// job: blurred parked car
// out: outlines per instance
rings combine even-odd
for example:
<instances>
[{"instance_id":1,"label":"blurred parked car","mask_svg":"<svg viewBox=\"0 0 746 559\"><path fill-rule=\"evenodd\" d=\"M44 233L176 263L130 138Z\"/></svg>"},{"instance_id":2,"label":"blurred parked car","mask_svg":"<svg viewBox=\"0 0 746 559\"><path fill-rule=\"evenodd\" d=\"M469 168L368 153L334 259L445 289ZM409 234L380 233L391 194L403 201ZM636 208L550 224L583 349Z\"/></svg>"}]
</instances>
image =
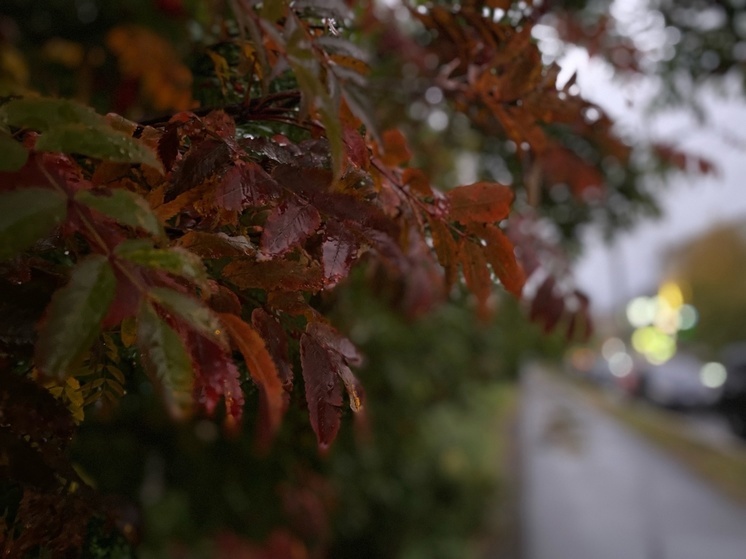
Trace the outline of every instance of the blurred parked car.
<instances>
[{"instance_id":1,"label":"blurred parked car","mask_svg":"<svg viewBox=\"0 0 746 559\"><path fill-rule=\"evenodd\" d=\"M657 405L679 409L688 409L709 407L719 402L723 391L723 386L713 386L702 374L705 364L694 356L680 351L667 361L661 364L647 364L642 371L642 384L640 389L641 395Z\"/></svg>"},{"instance_id":2,"label":"blurred parked car","mask_svg":"<svg viewBox=\"0 0 746 559\"><path fill-rule=\"evenodd\" d=\"M746 343L728 346L722 353L722 361L725 367L727 374L719 404L719 408L728 421L733 431L740 436L746 438Z\"/></svg>"}]
</instances>

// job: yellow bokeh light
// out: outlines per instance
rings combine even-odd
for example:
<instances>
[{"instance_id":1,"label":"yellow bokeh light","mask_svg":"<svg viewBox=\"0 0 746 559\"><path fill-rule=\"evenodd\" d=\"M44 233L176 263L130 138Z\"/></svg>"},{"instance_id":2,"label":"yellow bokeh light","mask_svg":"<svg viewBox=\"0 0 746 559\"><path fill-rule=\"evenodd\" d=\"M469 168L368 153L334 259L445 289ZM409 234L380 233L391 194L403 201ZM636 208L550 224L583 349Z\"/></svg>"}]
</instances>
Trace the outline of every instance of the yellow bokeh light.
<instances>
[{"instance_id":1,"label":"yellow bokeh light","mask_svg":"<svg viewBox=\"0 0 746 559\"><path fill-rule=\"evenodd\" d=\"M668 335L657 328L653 326L636 329L632 335L632 344L635 350L642 354L650 362L656 364L664 363L674 356L677 350L675 337Z\"/></svg>"},{"instance_id":2,"label":"yellow bokeh light","mask_svg":"<svg viewBox=\"0 0 746 559\"><path fill-rule=\"evenodd\" d=\"M674 282L666 282L660 286L658 294L659 298L672 309L678 309L683 305L684 301L682 290L678 284Z\"/></svg>"}]
</instances>

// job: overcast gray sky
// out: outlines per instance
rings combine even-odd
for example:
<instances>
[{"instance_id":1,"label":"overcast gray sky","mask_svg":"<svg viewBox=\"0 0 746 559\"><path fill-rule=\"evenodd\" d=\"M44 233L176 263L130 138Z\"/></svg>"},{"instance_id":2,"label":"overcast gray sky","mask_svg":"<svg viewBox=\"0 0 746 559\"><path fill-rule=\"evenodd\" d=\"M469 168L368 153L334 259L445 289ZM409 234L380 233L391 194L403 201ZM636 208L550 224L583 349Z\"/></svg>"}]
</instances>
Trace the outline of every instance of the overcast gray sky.
<instances>
[{"instance_id":1,"label":"overcast gray sky","mask_svg":"<svg viewBox=\"0 0 746 559\"><path fill-rule=\"evenodd\" d=\"M634 85L625 85L613 80L610 70L597 63L588 63L586 54L578 51L571 54L562 65L568 70L578 69L578 83L583 96L599 104L618 120L623 129L634 136L667 140L682 148L712 160L718 167L718 176L677 176L659 193L664 216L660 219L643 222L632 231L620 235L612 247L606 246L596 230L587 230L584 254L576 268L576 277L580 287L591 295L596 311L604 311L634 296L652 291L661 279L661 258L666 249L702 232L717 222L746 218L746 103L734 98L730 100L714 94L704 94L703 100L710 122L705 129L682 110L652 117L643 110L653 90L650 83L642 81ZM624 266L622 277L612 280L615 257L619 266Z\"/></svg>"}]
</instances>

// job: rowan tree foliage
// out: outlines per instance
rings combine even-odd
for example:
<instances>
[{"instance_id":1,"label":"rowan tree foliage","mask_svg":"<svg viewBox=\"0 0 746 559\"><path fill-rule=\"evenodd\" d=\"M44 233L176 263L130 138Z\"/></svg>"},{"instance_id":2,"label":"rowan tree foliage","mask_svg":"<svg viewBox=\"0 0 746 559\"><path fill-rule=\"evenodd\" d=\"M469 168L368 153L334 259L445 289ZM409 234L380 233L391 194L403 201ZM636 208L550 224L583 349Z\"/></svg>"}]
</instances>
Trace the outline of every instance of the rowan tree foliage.
<instances>
[{"instance_id":1,"label":"rowan tree foliage","mask_svg":"<svg viewBox=\"0 0 746 559\"><path fill-rule=\"evenodd\" d=\"M81 422L116 413L144 373L174 421L211 417L238 438L247 422L258 426L253 436L259 449L269 450L288 410L302 403L321 452L334 443L345 407L364 415L365 390L353 372L364 358L347 336L330 321L331 293L356 270L362 271L379 295L408 317L420 316L463 287L472 295L478 315L488 316L500 291L522 299L529 315L548 331L558 327L571 336L588 334L587 299L572 286L558 237L543 217L563 206L568 217L558 228L572 238L581 224L602 215L613 217L650 200L634 181L630 146L616 136L605 112L579 97L572 80L557 86L558 66L544 63L531 31L548 6L506 1L419 4L390 11L376 4L325 0L205 2L155 0L115 8L92 2L36 4L9 1L3 21L0 180L1 332L0 437L7 504L0 518L3 555L14 558L46 553L61 557L137 544L137 530L124 505L107 501L70 462L68 449ZM439 126L446 149L458 149L458 130L471 129L497 167L509 171L502 182L485 171L477 182L442 184L421 146L423 119L402 119L396 107L444 114L450 127ZM273 531L266 542L240 543L230 535L216 541L217 549L241 549L249 557L304 557L324 553L314 536ZM310 476L304 489L286 489L291 510L317 484ZM51 21L69 21L66 33L50 33Z\"/></svg>"}]
</instances>

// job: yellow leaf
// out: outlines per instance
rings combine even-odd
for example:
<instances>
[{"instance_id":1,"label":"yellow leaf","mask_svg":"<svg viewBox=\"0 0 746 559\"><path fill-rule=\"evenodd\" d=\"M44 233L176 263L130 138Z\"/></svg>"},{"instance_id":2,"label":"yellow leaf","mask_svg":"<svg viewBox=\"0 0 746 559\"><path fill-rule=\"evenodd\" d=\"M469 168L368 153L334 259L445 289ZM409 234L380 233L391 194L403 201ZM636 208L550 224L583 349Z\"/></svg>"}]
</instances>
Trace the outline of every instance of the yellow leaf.
<instances>
[{"instance_id":1,"label":"yellow leaf","mask_svg":"<svg viewBox=\"0 0 746 559\"><path fill-rule=\"evenodd\" d=\"M225 96L227 93L227 88L230 81L230 68L226 59L222 56L208 49L207 53L212 61L214 66L215 73L221 85L221 90Z\"/></svg>"}]
</instances>

